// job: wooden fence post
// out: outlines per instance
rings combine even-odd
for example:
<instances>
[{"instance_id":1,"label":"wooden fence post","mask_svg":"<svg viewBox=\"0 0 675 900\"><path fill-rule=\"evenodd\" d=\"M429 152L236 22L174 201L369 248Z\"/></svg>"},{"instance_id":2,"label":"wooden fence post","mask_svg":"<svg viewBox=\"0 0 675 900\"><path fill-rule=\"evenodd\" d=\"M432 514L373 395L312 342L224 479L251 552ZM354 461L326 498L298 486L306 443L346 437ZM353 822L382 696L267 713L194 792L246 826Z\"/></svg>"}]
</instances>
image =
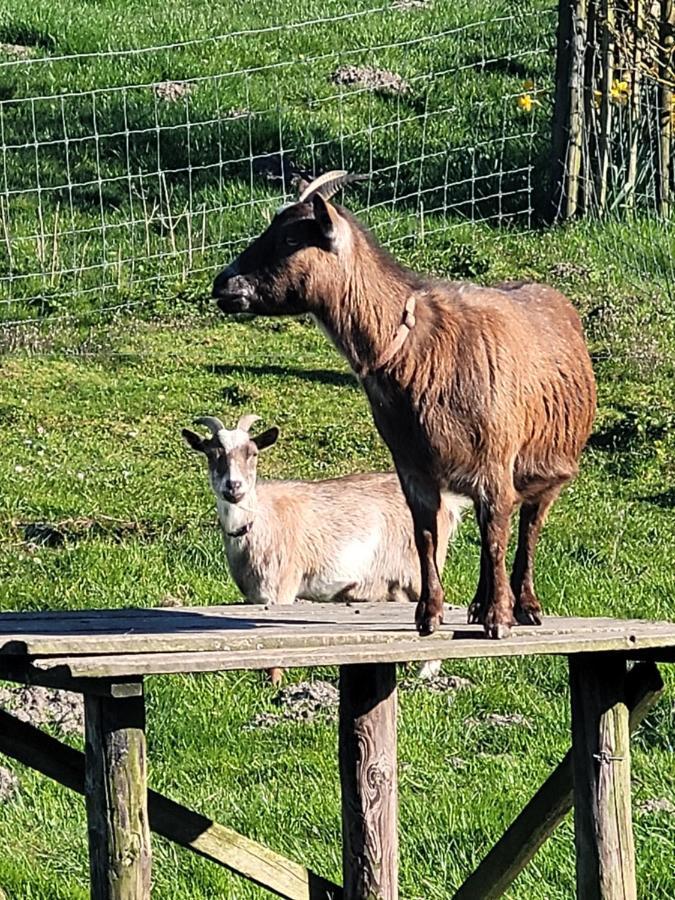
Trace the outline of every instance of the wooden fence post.
<instances>
[{"instance_id":1,"label":"wooden fence post","mask_svg":"<svg viewBox=\"0 0 675 900\"><path fill-rule=\"evenodd\" d=\"M359 664L340 667L339 759L342 792L344 900L398 900L398 854L397 741L396 722L397 704L395 663Z\"/></svg>"},{"instance_id":2,"label":"wooden fence post","mask_svg":"<svg viewBox=\"0 0 675 900\"><path fill-rule=\"evenodd\" d=\"M631 817L629 717L626 699L626 661L611 654L599 654L570 656L570 684L571 688L576 852L577 856L577 900L636 900L635 859Z\"/></svg>"},{"instance_id":3,"label":"wooden fence post","mask_svg":"<svg viewBox=\"0 0 675 900\"><path fill-rule=\"evenodd\" d=\"M658 205L660 215L665 218L669 216L671 199L673 121L675 115L673 83L675 76L675 3L671 0L661 0L660 42L659 89L659 140L657 174L657 183Z\"/></svg>"},{"instance_id":4,"label":"wooden fence post","mask_svg":"<svg viewBox=\"0 0 675 900\"><path fill-rule=\"evenodd\" d=\"M553 133L553 156L552 211L554 219L570 219L577 213L579 202L579 190L582 173L584 118L584 63L586 55L588 8L588 0L559 0L556 75L556 88Z\"/></svg>"},{"instance_id":5,"label":"wooden fence post","mask_svg":"<svg viewBox=\"0 0 675 900\"><path fill-rule=\"evenodd\" d=\"M117 698L85 695L85 787L88 827L92 900L146 900L150 897L151 859L149 821L147 803L147 776L144 697Z\"/></svg>"}]
</instances>

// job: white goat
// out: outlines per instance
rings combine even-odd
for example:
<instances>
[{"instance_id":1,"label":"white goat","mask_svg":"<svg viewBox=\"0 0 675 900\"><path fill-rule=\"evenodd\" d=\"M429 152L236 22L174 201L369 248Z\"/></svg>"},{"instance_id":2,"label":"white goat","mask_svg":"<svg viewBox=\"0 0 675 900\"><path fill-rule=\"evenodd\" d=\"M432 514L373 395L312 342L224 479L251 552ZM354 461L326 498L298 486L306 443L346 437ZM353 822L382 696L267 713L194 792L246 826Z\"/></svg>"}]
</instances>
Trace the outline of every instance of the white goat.
<instances>
[{"instance_id":1,"label":"white goat","mask_svg":"<svg viewBox=\"0 0 675 900\"><path fill-rule=\"evenodd\" d=\"M275 426L252 438L248 431L258 416L242 416L235 430L229 430L214 416L195 420L210 429L212 435L206 439L185 428L181 433L189 447L207 456L210 483L215 496L231 575L248 602L263 604L289 604L297 598L320 601L337 600L349 601L418 600L421 586L420 569L414 540L412 518L395 473L360 474L319 481L265 481L256 479L258 453L276 443L280 431ZM465 498L446 494L438 516L438 569L442 572L449 540L459 524ZM426 674L438 667L426 666Z\"/></svg>"}]
</instances>

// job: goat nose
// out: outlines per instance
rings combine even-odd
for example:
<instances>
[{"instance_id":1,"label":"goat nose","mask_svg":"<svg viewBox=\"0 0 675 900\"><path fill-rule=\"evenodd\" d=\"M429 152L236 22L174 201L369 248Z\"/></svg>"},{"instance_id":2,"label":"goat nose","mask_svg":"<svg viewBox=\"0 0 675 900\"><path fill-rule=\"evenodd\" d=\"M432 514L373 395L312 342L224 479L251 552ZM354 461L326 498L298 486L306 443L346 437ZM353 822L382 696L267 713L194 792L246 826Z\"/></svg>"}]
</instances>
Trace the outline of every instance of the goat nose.
<instances>
[{"instance_id":1,"label":"goat nose","mask_svg":"<svg viewBox=\"0 0 675 900\"><path fill-rule=\"evenodd\" d=\"M217 298L222 294L228 292L228 282L239 274L238 260L236 260L218 275L214 281L212 292L212 297Z\"/></svg>"},{"instance_id":2,"label":"goat nose","mask_svg":"<svg viewBox=\"0 0 675 900\"><path fill-rule=\"evenodd\" d=\"M238 480L227 480L225 486L226 490L229 494L234 495L238 494L241 490L242 486L242 482Z\"/></svg>"}]
</instances>

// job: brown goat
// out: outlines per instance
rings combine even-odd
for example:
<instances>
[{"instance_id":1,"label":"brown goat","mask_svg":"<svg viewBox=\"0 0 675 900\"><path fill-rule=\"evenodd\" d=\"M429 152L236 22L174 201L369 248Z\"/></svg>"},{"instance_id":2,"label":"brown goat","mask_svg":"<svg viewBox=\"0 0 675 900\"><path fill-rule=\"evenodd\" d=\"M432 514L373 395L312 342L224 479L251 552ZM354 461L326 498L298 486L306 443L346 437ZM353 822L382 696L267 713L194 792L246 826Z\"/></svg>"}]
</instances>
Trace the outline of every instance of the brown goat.
<instances>
[{"instance_id":1,"label":"brown goat","mask_svg":"<svg viewBox=\"0 0 675 900\"><path fill-rule=\"evenodd\" d=\"M347 210L326 201L341 178L319 179L304 191L300 201L280 211L266 230L214 281L213 294L222 312L273 315L311 313L342 352L361 381L369 399L376 427L389 447L413 518L422 576L422 592L415 616L420 634L431 634L442 621L444 595L435 561L437 515L444 490L469 496L474 504L481 536L480 576L468 620L482 623L489 637L507 637L513 624L541 624L541 607L534 590L533 569L536 544L548 509L578 470L578 459L591 430L595 409L595 381L579 318L566 297L550 287L529 283L511 283L488 287L424 278L400 266ZM505 566L511 515L518 505L520 509L518 542L510 581Z\"/></svg>"}]
</instances>

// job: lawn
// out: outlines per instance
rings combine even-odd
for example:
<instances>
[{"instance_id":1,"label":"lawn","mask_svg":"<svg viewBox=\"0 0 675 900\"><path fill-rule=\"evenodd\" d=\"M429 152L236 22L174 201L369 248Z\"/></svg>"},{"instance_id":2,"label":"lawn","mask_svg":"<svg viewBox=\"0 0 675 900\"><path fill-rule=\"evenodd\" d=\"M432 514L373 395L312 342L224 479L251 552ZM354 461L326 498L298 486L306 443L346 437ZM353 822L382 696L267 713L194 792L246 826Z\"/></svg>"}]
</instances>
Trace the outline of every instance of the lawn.
<instances>
[{"instance_id":1,"label":"lawn","mask_svg":"<svg viewBox=\"0 0 675 900\"><path fill-rule=\"evenodd\" d=\"M318 478L391 466L360 390L324 337L306 320L228 321L204 302L213 275L282 200L286 185L265 155L282 151L301 169L343 165L374 176L346 199L407 264L434 274L489 282L511 277L544 279L569 293L584 319L599 384L599 418L578 479L554 509L540 545L539 589L547 613L673 618L675 590L675 304L672 229L644 218L537 230L531 209L544 192L552 75L550 2L516 4L483 0L368 12L367 4L342 0L256 4L108 0L97 4L17 0L0 11L0 43L22 44L50 57L193 40L188 46L145 53L0 66L0 419L0 609L53 609L222 603L238 599L226 567L202 462L183 445L179 432L198 414L217 414L229 423L250 410L281 427L280 443L261 460L262 476ZM470 680L462 690L437 694L420 687L402 692L400 705L401 893L404 900L443 900L468 873L570 746L565 660L453 663L444 672ZM255 716L276 711L274 690L254 672L148 680L151 785L337 880L341 869L336 724L329 716L259 728ZM88 896L84 803L19 766L5 763L19 780L0 817L0 891L10 900L74 900ZM675 678L665 670L669 692L634 740L633 792L640 897L675 896ZM264 893L156 838L154 895L162 900L253 899ZM507 894L513 900L567 900L574 892L573 834L568 820ZM473 594L478 562L477 529L468 515L447 563L444 580L449 602L465 605ZM411 85L408 92L383 94L332 83L337 66L364 63L396 72ZM198 79L185 100L159 101L153 83ZM65 539L59 547L36 547L28 538L39 523L56 527ZM515 102L530 78L542 103L524 116ZM347 15L352 19L260 33L268 25ZM329 669L288 674L291 680L337 678ZM208 41L236 30L246 34Z\"/></svg>"}]
</instances>

